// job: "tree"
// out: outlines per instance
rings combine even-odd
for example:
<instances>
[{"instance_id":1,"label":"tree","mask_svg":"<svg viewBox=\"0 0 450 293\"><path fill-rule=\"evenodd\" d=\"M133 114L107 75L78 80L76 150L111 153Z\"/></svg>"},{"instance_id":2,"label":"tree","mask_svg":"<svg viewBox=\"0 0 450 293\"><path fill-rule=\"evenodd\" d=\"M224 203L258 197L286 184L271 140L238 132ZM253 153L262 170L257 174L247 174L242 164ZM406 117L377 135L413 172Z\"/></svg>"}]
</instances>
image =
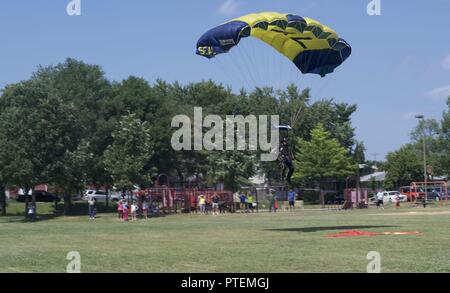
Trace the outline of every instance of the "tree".
<instances>
[{"instance_id":1,"label":"tree","mask_svg":"<svg viewBox=\"0 0 450 293\"><path fill-rule=\"evenodd\" d=\"M446 175L450 177L450 120L450 96L447 102L448 109L444 112L442 121L441 122L441 131L439 141L440 148L439 163L439 168L443 175Z\"/></svg>"},{"instance_id":2,"label":"tree","mask_svg":"<svg viewBox=\"0 0 450 293\"><path fill-rule=\"evenodd\" d=\"M345 176L355 173L356 167L349 156L347 150L341 146L337 139L330 138L330 134L325 129L323 125L319 124L311 133L311 141L301 139L297 141L297 150L295 157L296 171L293 177L294 180L311 180L319 182L320 194L320 201L323 206L324 204L323 182L327 179L334 178L345 178Z\"/></svg>"},{"instance_id":3,"label":"tree","mask_svg":"<svg viewBox=\"0 0 450 293\"><path fill-rule=\"evenodd\" d=\"M0 208L2 216L6 216L6 189L11 180L10 180L12 172L11 166L9 162L13 159L11 150L12 144L8 143L7 130L11 127L13 122L7 120L4 114L3 110L0 114Z\"/></svg>"},{"instance_id":4,"label":"tree","mask_svg":"<svg viewBox=\"0 0 450 293\"><path fill-rule=\"evenodd\" d=\"M134 184L148 184L151 180L151 175L145 169L146 164L153 157L153 149L151 133L147 124L138 119L135 114L129 114L121 119L118 124L112 135L114 141L107 149L103 158L106 169L111 173L113 181L116 187L122 190L128 190L132 188Z\"/></svg>"},{"instance_id":5,"label":"tree","mask_svg":"<svg viewBox=\"0 0 450 293\"><path fill-rule=\"evenodd\" d=\"M365 156L365 152L366 150L363 142L358 142L353 153L353 159L355 163L360 164L364 164L366 161Z\"/></svg>"},{"instance_id":6,"label":"tree","mask_svg":"<svg viewBox=\"0 0 450 293\"><path fill-rule=\"evenodd\" d=\"M355 130L351 124L351 116L357 109L357 105L350 105L343 103L336 103L331 99L329 100L321 100L314 103L308 108L305 114L306 116L304 124L302 126L306 132L304 136L299 136L309 141L310 137L311 131L320 124L329 132L331 137L338 140L341 146L342 146L348 151L349 155L355 143L354 136L355 138Z\"/></svg>"},{"instance_id":7,"label":"tree","mask_svg":"<svg viewBox=\"0 0 450 293\"><path fill-rule=\"evenodd\" d=\"M29 80L19 83L7 86L1 98L0 108L5 114L5 123L13 123L10 128L6 126L10 159L0 159L10 169L9 183L32 189L36 183L47 183L63 189L66 200L66 211L70 202L70 194L75 186L85 184L87 180L76 182L81 179L76 174L82 172L69 166L74 163L74 156L79 158L79 151L84 148L82 143L90 145L90 153L102 154L108 142L107 138L96 135L97 129L103 130L99 125L103 119L99 115L101 107L101 101L110 94L110 85L100 68L94 65L89 65L73 59L68 60L55 66L39 67ZM82 173L92 174L98 160L91 158L89 164L84 164ZM80 168L78 161L76 169ZM110 130L107 135L111 134Z\"/></svg>"},{"instance_id":8,"label":"tree","mask_svg":"<svg viewBox=\"0 0 450 293\"><path fill-rule=\"evenodd\" d=\"M1 214L2 216L6 216L6 182L6 180L7 182L4 161L5 163L8 158L8 149L7 151L8 146L6 138L4 134L4 130L6 126L0 111L0 208Z\"/></svg>"},{"instance_id":9,"label":"tree","mask_svg":"<svg viewBox=\"0 0 450 293\"><path fill-rule=\"evenodd\" d=\"M207 177L210 184L219 183L223 183L226 188L232 191L238 191L242 185L247 186L251 183L247 180L255 174L255 155L247 151L213 151L215 152L210 152L207 158L208 160Z\"/></svg>"},{"instance_id":10,"label":"tree","mask_svg":"<svg viewBox=\"0 0 450 293\"><path fill-rule=\"evenodd\" d=\"M387 156L387 162L385 168L387 173L386 177L386 181L387 187L399 187L403 185L410 185L412 181L423 181L423 167L421 159L421 154L414 144L409 144L404 146L399 150L395 152L389 153Z\"/></svg>"},{"instance_id":11,"label":"tree","mask_svg":"<svg viewBox=\"0 0 450 293\"><path fill-rule=\"evenodd\" d=\"M64 155L67 151L76 147L79 136L78 132L79 128L74 115L74 105L66 103L59 97L54 94L52 90L44 80L36 77L29 80L6 88L2 97L1 105L3 110L2 119L3 123L9 123L6 129L2 131L7 144L9 159L4 160L9 176L10 183L25 187L25 191L33 190L36 185L44 183L52 183L59 172ZM32 200L35 206L35 197L33 192Z\"/></svg>"},{"instance_id":12,"label":"tree","mask_svg":"<svg viewBox=\"0 0 450 293\"><path fill-rule=\"evenodd\" d=\"M60 170L54 179L54 183L64 191L64 214L69 215L72 204L72 194L74 193L78 194L83 190L88 179L88 175L87 170L89 170L89 166L92 161L94 155L90 151L90 147L89 143L83 140L74 151L67 150L61 161L59 170Z\"/></svg>"},{"instance_id":13,"label":"tree","mask_svg":"<svg viewBox=\"0 0 450 293\"><path fill-rule=\"evenodd\" d=\"M90 184L98 188L103 186L139 184L148 185L151 176L157 172L179 177L179 185L195 175L210 187L221 181L228 188L235 190L242 184L247 184L255 169L260 168L270 181L281 176L277 162L265 163L257 162L258 152L178 152L172 149L170 142L173 130L170 125L172 117L184 114L191 117L193 106L202 106L204 116L211 114L230 115L280 115L281 123L288 124L296 122L290 135L309 140L311 131L320 123L350 154L354 147L354 130L351 126L351 117L357 106L336 103L331 100L323 100L310 105L310 89L301 90L291 85L284 91L276 91L272 88L258 88L250 92L242 90L236 95L229 88L210 80L184 85L158 80L152 84L140 78L130 77L120 82L110 82L100 67L69 58L55 66L41 67L27 80L6 87L0 99L0 171L0 188L16 184L30 188L39 183L47 183L63 192L65 197L65 212L69 211L71 200L70 194ZM120 123L130 123L126 129L120 127ZM130 121L129 115L136 115Z\"/></svg>"}]
</instances>

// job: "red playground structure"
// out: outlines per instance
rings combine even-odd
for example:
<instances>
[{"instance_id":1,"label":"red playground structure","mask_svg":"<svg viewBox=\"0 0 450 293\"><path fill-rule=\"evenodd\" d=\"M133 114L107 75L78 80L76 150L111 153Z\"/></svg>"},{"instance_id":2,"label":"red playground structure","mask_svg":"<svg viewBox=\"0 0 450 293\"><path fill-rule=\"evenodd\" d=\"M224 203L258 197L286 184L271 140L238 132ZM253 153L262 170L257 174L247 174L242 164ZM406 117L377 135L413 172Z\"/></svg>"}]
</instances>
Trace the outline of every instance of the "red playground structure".
<instances>
[{"instance_id":1,"label":"red playground structure","mask_svg":"<svg viewBox=\"0 0 450 293\"><path fill-rule=\"evenodd\" d=\"M219 209L221 213L230 212L235 212L235 208L233 202L233 193L228 191L203 190L194 188L190 189L184 188L171 188L164 186L152 188L139 191L136 195L140 204L146 200L151 203L152 208L157 210L162 213L168 214L173 213L190 213L197 212L199 207L198 204L198 199L202 194L206 200L206 210L210 212L212 205L212 197L216 194L220 197Z\"/></svg>"}]
</instances>

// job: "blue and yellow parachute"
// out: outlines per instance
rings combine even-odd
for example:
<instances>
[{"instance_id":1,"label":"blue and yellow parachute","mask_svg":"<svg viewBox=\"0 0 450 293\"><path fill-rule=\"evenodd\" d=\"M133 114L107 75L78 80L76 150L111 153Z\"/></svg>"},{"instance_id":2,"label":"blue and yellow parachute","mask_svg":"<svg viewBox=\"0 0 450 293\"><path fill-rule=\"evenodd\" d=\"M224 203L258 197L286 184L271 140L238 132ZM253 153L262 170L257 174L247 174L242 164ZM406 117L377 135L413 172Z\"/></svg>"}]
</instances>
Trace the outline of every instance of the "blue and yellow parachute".
<instances>
[{"instance_id":1,"label":"blue and yellow parachute","mask_svg":"<svg viewBox=\"0 0 450 293\"><path fill-rule=\"evenodd\" d=\"M334 30L312 19L290 14L284 14L273 12L265 12L263 13L246 15L230 21L212 29L204 34L199 40L197 44L197 54L208 58L212 58L219 54L226 53L234 47L238 45L241 39L252 36L261 40L274 48L293 62L302 73L309 73L318 74L323 77L332 72L346 60L351 54L351 46L344 40L340 38Z\"/></svg>"}]
</instances>

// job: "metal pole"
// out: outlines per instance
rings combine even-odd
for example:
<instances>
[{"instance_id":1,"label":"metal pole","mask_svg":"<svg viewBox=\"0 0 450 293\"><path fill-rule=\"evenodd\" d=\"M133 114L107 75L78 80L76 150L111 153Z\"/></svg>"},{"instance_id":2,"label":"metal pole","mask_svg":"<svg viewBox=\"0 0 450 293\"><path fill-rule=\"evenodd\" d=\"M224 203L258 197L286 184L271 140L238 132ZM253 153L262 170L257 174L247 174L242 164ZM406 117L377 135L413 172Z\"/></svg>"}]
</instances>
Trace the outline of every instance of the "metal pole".
<instances>
[{"instance_id":1,"label":"metal pole","mask_svg":"<svg viewBox=\"0 0 450 293\"><path fill-rule=\"evenodd\" d=\"M423 124L423 146L424 164L424 174L425 192L424 203L424 207L426 207L427 198L428 180L427 170L426 151L426 137L425 120L425 116L423 115L416 115L416 118L425 122Z\"/></svg>"},{"instance_id":2,"label":"metal pole","mask_svg":"<svg viewBox=\"0 0 450 293\"><path fill-rule=\"evenodd\" d=\"M424 201L425 199L425 204L427 203L428 187L428 179L427 168L426 151L426 133L424 128L423 137L423 144L424 162L424 167L425 191L425 196Z\"/></svg>"}]
</instances>

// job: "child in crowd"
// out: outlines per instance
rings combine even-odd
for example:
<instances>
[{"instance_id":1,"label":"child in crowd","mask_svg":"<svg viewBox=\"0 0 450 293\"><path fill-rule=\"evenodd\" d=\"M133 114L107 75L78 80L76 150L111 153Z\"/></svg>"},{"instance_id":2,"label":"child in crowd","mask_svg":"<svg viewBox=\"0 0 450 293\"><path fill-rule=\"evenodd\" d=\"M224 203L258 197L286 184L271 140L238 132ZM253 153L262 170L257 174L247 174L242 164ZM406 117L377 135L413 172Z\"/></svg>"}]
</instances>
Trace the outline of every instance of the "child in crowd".
<instances>
[{"instance_id":1,"label":"child in crowd","mask_svg":"<svg viewBox=\"0 0 450 293\"><path fill-rule=\"evenodd\" d=\"M129 207L127 202L124 202L123 205L123 219L124 221L128 221L129 219Z\"/></svg>"},{"instance_id":2,"label":"child in crowd","mask_svg":"<svg viewBox=\"0 0 450 293\"><path fill-rule=\"evenodd\" d=\"M137 220L137 216L138 206L136 203L137 202L133 202L131 206L131 211L132 221L136 221Z\"/></svg>"},{"instance_id":3,"label":"child in crowd","mask_svg":"<svg viewBox=\"0 0 450 293\"><path fill-rule=\"evenodd\" d=\"M147 202L148 201L144 201L142 205L142 211L143 215L146 220L148 219L148 214L149 206Z\"/></svg>"},{"instance_id":4,"label":"child in crowd","mask_svg":"<svg viewBox=\"0 0 450 293\"><path fill-rule=\"evenodd\" d=\"M119 220L123 220L123 204L122 199L120 202L119 200L118 206L118 210L117 208L118 214L118 218Z\"/></svg>"}]
</instances>

